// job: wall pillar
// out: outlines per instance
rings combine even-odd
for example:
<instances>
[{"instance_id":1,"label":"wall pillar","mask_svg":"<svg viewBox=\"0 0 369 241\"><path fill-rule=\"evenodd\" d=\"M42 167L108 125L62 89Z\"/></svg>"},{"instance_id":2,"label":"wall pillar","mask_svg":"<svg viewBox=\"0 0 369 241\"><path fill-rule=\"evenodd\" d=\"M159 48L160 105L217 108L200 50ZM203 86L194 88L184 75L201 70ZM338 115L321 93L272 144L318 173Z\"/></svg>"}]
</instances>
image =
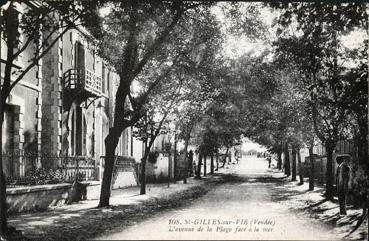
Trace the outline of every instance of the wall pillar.
<instances>
[{"instance_id":1,"label":"wall pillar","mask_svg":"<svg viewBox=\"0 0 369 241\"><path fill-rule=\"evenodd\" d=\"M50 156L54 157L61 154L62 150L62 117L63 109L62 105L63 61L63 38L59 38L58 42L54 45L44 57L42 65L42 93L40 101L42 116L40 126L42 126L41 139L41 150L44 157L41 161L44 168L55 168L61 164L61 159L55 158L49 158L46 156ZM54 37L58 36L62 30L61 28Z\"/></svg>"}]
</instances>

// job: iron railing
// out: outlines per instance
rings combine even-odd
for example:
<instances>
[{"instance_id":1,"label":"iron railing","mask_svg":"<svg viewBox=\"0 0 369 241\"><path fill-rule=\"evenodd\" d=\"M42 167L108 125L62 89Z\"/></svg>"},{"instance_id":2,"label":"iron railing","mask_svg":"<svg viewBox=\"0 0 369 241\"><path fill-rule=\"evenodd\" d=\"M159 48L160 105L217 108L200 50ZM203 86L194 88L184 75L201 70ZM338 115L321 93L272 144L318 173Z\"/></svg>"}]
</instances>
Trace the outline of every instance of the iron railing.
<instances>
[{"instance_id":1,"label":"iron railing","mask_svg":"<svg viewBox=\"0 0 369 241\"><path fill-rule=\"evenodd\" d=\"M11 153L3 153L4 172L6 177L7 185L11 187L15 187L27 185L38 185L56 183L73 182L76 178L81 181L88 180L99 180L99 166L95 158L83 156L71 156L49 155L33 153L13 152Z\"/></svg>"},{"instance_id":2,"label":"iron railing","mask_svg":"<svg viewBox=\"0 0 369 241\"><path fill-rule=\"evenodd\" d=\"M20 151L19 152L3 153L4 170L8 187L17 187L24 186L63 183L72 183L76 178L81 181L101 180L105 164L105 155L98 158L93 157L79 156L50 155L38 153L24 153ZM115 174L117 170L124 171L133 171L137 179L139 171L138 165L133 157L125 156L115 156Z\"/></svg>"},{"instance_id":3,"label":"iron railing","mask_svg":"<svg viewBox=\"0 0 369 241\"><path fill-rule=\"evenodd\" d=\"M65 180L68 181L73 181L76 177L80 180L98 180L99 178L99 166L96 161L96 159L92 157L80 156L76 156L70 157L71 156L62 158L62 169L64 170L65 176Z\"/></svg>"},{"instance_id":4,"label":"iron railing","mask_svg":"<svg viewBox=\"0 0 369 241\"><path fill-rule=\"evenodd\" d=\"M93 72L85 68L81 69L70 69L65 72L63 76L64 86L64 88L69 89L84 89L89 92L97 96L100 96L102 92L102 78L98 76Z\"/></svg>"}]
</instances>

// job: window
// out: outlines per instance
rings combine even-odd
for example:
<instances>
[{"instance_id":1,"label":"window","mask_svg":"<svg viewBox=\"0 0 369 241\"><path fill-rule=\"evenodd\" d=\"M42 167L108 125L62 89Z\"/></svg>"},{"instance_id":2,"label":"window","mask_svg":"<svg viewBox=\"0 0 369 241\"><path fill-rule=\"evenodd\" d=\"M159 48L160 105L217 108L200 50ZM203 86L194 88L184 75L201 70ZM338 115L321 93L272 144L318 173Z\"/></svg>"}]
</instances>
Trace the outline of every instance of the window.
<instances>
[{"instance_id":1,"label":"window","mask_svg":"<svg viewBox=\"0 0 369 241\"><path fill-rule=\"evenodd\" d=\"M76 42L75 47L75 68L78 69L83 69L85 66L85 52L83 44L79 43L81 42Z\"/></svg>"},{"instance_id":2,"label":"window","mask_svg":"<svg viewBox=\"0 0 369 241\"><path fill-rule=\"evenodd\" d=\"M93 50L92 56L93 60L93 64L92 68L95 73L96 68L97 60L95 52Z\"/></svg>"},{"instance_id":3,"label":"window","mask_svg":"<svg viewBox=\"0 0 369 241\"><path fill-rule=\"evenodd\" d=\"M2 139L3 143L2 150L5 154L3 162L5 174L10 176L14 176L18 173L17 162L11 157L11 153L17 153L19 150L19 144L19 129L16 124L17 120L19 120L19 114L17 114L16 110L20 106L12 105L5 105L4 121L2 131L3 131L2 135Z\"/></svg>"},{"instance_id":4,"label":"window","mask_svg":"<svg viewBox=\"0 0 369 241\"><path fill-rule=\"evenodd\" d=\"M13 7L15 8L9 8L8 12L11 16L11 23L8 24L8 29L12 30L12 34L7 37L12 36L10 37L14 42L15 44L13 52L16 53L21 50L22 46L24 43L24 34L22 34L19 30L19 22L21 15L21 14L18 7ZM18 69L23 67L23 65L22 61L23 53L28 50L23 50L17 57L13 62L13 67L18 68ZM5 34L1 33L1 39L5 41L4 35ZM4 42L5 43L1 43L2 47L2 48L6 47L6 43ZM6 52L5 50L4 53Z\"/></svg>"},{"instance_id":5,"label":"window","mask_svg":"<svg viewBox=\"0 0 369 241\"><path fill-rule=\"evenodd\" d=\"M71 125L71 150L72 148L71 153L73 155L75 155L75 115L73 111L71 121L72 122Z\"/></svg>"},{"instance_id":6,"label":"window","mask_svg":"<svg viewBox=\"0 0 369 241\"><path fill-rule=\"evenodd\" d=\"M75 153L77 155L82 155L82 150L83 146L82 143L83 141L82 136L83 128L82 123L83 125L82 118L82 111L81 107L78 106L76 109L76 127L75 125L76 134Z\"/></svg>"},{"instance_id":7,"label":"window","mask_svg":"<svg viewBox=\"0 0 369 241\"><path fill-rule=\"evenodd\" d=\"M110 78L111 74L110 76L110 70L107 75L106 90L108 92L109 92L110 82Z\"/></svg>"},{"instance_id":8,"label":"window","mask_svg":"<svg viewBox=\"0 0 369 241\"><path fill-rule=\"evenodd\" d=\"M71 137L71 141L72 155L78 155L76 156L86 155L86 141L87 123L83 113L81 107L77 106L75 110L72 115L72 120Z\"/></svg>"},{"instance_id":9,"label":"window","mask_svg":"<svg viewBox=\"0 0 369 241\"><path fill-rule=\"evenodd\" d=\"M105 83L105 65L106 64L102 63L102 92L105 93L106 92Z\"/></svg>"},{"instance_id":10,"label":"window","mask_svg":"<svg viewBox=\"0 0 369 241\"><path fill-rule=\"evenodd\" d=\"M82 115L82 133L81 131L82 139L82 149L81 151L82 155L86 155L86 151L87 135L87 124L86 119L84 115Z\"/></svg>"},{"instance_id":11,"label":"window","mask_svg":"<svg viewBox=\"0 0 369 241\"><path fill-rule=\"evenodd\" d=\"M3 142L3 151L7 152L11 152L13 151L15 146L14 142L15 128L14 121L15 123L15 117L14 110L13 106L7 105L6 106L4 115L3 132L2 138Z\"/></svg>"}]
</instances>

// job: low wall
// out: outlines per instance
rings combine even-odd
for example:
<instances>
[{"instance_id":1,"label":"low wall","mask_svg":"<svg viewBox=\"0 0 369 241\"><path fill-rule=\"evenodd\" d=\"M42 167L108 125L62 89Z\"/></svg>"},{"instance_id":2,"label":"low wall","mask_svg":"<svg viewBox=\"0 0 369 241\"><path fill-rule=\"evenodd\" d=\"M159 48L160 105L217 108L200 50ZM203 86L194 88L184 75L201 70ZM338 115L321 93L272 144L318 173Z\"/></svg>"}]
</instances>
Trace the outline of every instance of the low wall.
<instances>
[{"instance_id":1,"label":"low wall","mask_svg":"<svg viewBox=\"0 0 369 241\"><path fill-rule=\"evenodd\" d=\"M68 192L72 184L53 184L51 185L44 185L27 187L13 188L7 190L7 194L8 214L17 213L31 211L42 211L46 209L51 206L60 205L64 204L65 201L68 196ZM92 182L82 182L84 183L88 183L86 196L88 200L98 199L100 192L100 183L96 181Z\"/></svg>"},{"instance_id":2,"label":"low wall","mask_svg":"<svg viewBox=\"0 0 369 241\"><path fill-rule=\"evenodd\" d=\"M116 160L116 161L113 173L112 182L112 189L116 189L129 187L136 186L139 184L138 179L138 175L136 165L137 165L134 158L129 156L119 156Z\"/></svg>"},{"instance_id":3,"label":"low wall","mask_svg":"<svg viewBox=\"0 0 369 241\"><path fill-rule=\"evenodd\" d=\"M46 210L49 206L63 205L68 197L68 192L72 184L66 184L57 184L34 186L26 187L12 188L7 190L7 195L8 213L17 213L31 211L41 211ZM138 185L137 175L135 167L135 159L131 157L126 157L122 156L117 158L113 175L112 186L113 189L129 187ZM88 184L86 196L87 200L99 199L100 193L100 181L86 181L81 183Z\"/></svg>"},{"instance_id":4,"label":"low wall","mask_svg":"<svg viewBox=\"0 0 369 241\"><path fill-rule=\"evenodd\" d=\"M135 186L137 186L137 177L136 177L134 172L132 171L118 171L115 178L115 181L113 182L112 189L117 189Z\"/></svg>"}]
</instances>

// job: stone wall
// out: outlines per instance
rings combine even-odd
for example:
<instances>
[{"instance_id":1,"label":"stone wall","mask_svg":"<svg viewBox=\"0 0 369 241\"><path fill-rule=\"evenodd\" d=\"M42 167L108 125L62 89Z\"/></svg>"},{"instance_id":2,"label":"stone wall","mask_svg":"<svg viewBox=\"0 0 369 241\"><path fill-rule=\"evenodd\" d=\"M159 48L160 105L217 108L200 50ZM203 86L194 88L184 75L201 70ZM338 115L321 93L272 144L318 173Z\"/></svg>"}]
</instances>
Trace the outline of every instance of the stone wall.
<instances>
[{"instance_id":1,"label":"stone wall","mask_svg":"<svg viewBox=\"0 0 369 241\"><path fill-rule=\"evenodd\" d=\"M68 191L72 184L53 184L51 185L47 185L27 187L16 188L8 189L7 193L8 213L12 214L30 211L43 211L48 209L48 207L58 205L64 204L66 199L68 196ZM87 200L93 200L99 198L100 190L100 182L88 182L87 191Z\"/></svg>"}]
</instances>

